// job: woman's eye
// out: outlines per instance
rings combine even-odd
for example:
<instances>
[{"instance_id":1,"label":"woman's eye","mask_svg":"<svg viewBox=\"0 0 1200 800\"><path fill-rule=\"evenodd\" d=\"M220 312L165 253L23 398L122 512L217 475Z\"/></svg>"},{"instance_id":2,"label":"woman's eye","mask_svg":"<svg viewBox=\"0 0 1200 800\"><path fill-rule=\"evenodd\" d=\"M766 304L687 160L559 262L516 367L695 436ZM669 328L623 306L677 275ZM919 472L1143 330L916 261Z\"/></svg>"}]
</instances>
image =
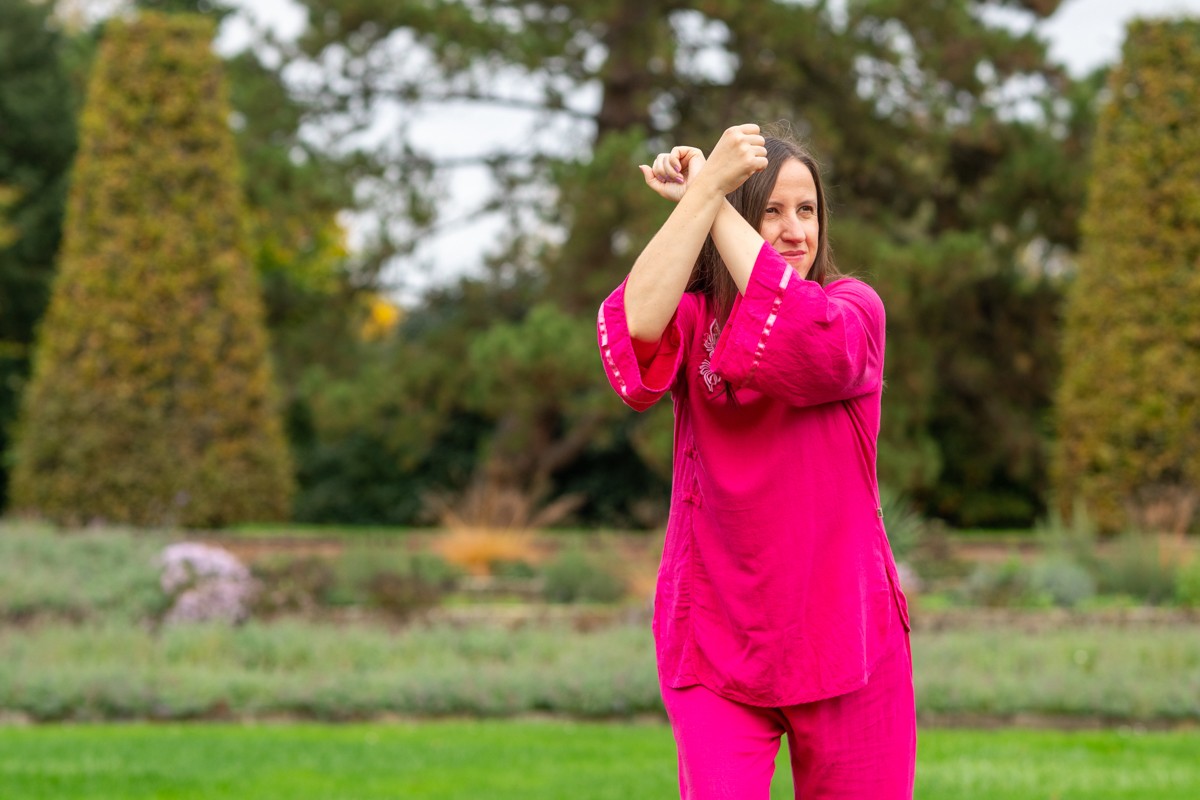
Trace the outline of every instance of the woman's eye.
<instances>
[{"instance_id":1,"label":"woman's eye","mask_svg":"<svg viewBox=\"0 0 1200 800\"><path fill-rule=\"evenodd\" d=\"M764 213L767 215L777 214L778 210L775 208L767 208Z\"/></svg>"}]
</instances>

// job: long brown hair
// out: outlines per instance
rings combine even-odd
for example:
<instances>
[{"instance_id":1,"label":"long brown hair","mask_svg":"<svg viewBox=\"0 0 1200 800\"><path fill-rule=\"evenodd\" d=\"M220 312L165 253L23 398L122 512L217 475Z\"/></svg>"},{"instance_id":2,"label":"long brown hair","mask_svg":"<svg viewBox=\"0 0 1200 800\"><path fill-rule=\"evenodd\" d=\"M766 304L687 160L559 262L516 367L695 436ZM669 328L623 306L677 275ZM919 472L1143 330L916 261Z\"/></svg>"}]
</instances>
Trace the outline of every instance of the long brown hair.
<instances>
[{"instance_id":1,"label":"long brown hair","mask_svg":"<svg viewBox=\"0 0 1200 800\"><path fill-rule=\"evenodd\" d=\"M790 159L797 159L811 171L817 194L819 231L816 258L806 278L822 285L838 276L827 234L828 211L819 166L809 151L782 131L772 131L772 135L765 136L768 164L765 169L752 175L739 187L726 196L731 204L756 230L760 230L767 205L783 164ZM687 290L705 295L711 308L715 308L718 325L724 326L738 292L737 288L709 235L702 248L689 279Z\"/></svg>"}]
</instances>

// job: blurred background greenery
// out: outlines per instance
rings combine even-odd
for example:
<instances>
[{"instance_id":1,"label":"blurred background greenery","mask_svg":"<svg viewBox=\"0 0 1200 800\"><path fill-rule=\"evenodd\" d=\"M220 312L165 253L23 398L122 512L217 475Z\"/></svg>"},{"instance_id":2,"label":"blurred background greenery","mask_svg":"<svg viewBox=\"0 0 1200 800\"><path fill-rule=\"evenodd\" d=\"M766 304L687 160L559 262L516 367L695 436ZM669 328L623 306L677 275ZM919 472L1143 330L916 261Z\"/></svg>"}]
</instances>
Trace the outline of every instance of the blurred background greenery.
<instances>
[{"instance_id":1,"label":"blurred background greenery","mask_svg":"<svg viewBox=\"0 0 1200 800\"><path fill-rule=\"evenodd\" d=\"M888 307L887 385L879 457L885 519L913 606L918 703L923 720L1168 726L1200 720L1200 560L1194 535L1200 478L1200 22L1183 19L1131 23L1119 64L1078 78L1050 59L1036 28L1060 3L957 0L937 5L887 1L743 3L303 0L307 23L295 38L260 30L236 53L211 47L229 7L185 0L145 0L93 18L89 4L0 0L0 562L0 713L22 720L369 718L391 715L660 717L647 619L669 495L671 416L667 404L635 416L605 386L594 344L594 310L670 210L642 185L635 166L676 142L711 144L731 122L784 120L822 156L831 189L832 237L840 268L873 283ZM516 146L471 129L479 109L519 110L531 130ZM447 138L479 139L467 156L419 136L434 107L462 110ZM479 252L482 266L429 262L421 243L438 237ZM478 178L464 208L455 174Z\"/></svg>"},{"instance_id":2,"label":"blurred background greenery","mask_svg":"<svg viewBox=\"0 0 1200 800\"><path fill-rule=\"evenodd\" d=\"M368 0L305 0L307 24L295 39L259 31L250 46L222 58L236 157L249 264L259 284L295 483L284 518L307 523L437 525L441 509L480 494L558 511L555 521L582 527L653 528L665 519L669 466L670 411L628 415L602 383L591 346L593 310L670 209L639 184L634 166L674 142L709 143L733 120L786 121L821 154L831 185L833 240L841 267L875 284L889 311L888 386L879 461L881 481L922 516L956 527L1028 528L1055 508L1068 515L1107 455L1075 457L1071 475L1051 483L1057 434L1055 395L1064 367L1065 297L1089 263L1082 225L1099 113L1133 103L1133 94L1106 88L1107 68L1078 79L1050 59L1034 24L1056 10L1058 2L952 2L933 13L921 4L893 2L809 3L379 3ZM59 259L71 165L80 144L80 110L91 106L98 136L111 135L119 106L86 88L109 21L82 13L89 5L4 0L0 158L3 216L0 413L3 504L20 451L13 444L39 329ZM533 123L521 145L479 146L466 155L425 145L415 129L449 103L469 126L479 109L518 108ZM477 249L490 220L504 220L480 270L410 258L425 238L450 236ZM1151 489L1123 476L1124 507L1155 487L1196 486L1195 466L1136 462ZM1192 80L1188 63L1154 60L1173 45L1147 34L1129 41L1130 82L1154 68ZM70 241L108 241L115 270L145 243L134 236L117 245L99 218L67 220ZM231 9L207 2L147 0L129 7L222 19ZM1195 273L1192 244L1141 252L1168 274ZM1176 340L1195 359L1194 315L1184 311L1144 336ZM1173 217L1130 201L1153 237L1195 224L1189 212ZM467 208L443 207L455 174L471 168L484 177ZM85 504L57 517L122 522L135 517ZM1169 139L1163 112L1133 109L1145 130ZM1105 272L1112 242L1097 222L1093 261ZM1175 433L1138 430L1124 433L1126 450ZM109 310L64 315L103 330ZM1186 184L1187 141L1167 160ZM1169 407L1189 408L1185 386L1158 397ZM1106 528L1127 526L1108 507L1092 516ZM1122 221L1123 242L1143 242L1143 234ZM75 184L73 191L102 203L101 190ZM110 158L96 174L128 174ZM1175 36L1194 37L1194 24L1176 22ZM1179 375L1191 374L1178 355L1167 355ZM1167 200L1190 209L1185 189ZM43 497L30 510L55 516ZM1019 24L997 23L1002 5ZM1113 401L1127 416L1135 396ZM1113 204L1097 196L1098 221ZM426 277L416 293L406 271ZM184 92L179 74L163 78ZM1195 424L1190 410L1175 428Z\"/></svg>"}]
</instances>

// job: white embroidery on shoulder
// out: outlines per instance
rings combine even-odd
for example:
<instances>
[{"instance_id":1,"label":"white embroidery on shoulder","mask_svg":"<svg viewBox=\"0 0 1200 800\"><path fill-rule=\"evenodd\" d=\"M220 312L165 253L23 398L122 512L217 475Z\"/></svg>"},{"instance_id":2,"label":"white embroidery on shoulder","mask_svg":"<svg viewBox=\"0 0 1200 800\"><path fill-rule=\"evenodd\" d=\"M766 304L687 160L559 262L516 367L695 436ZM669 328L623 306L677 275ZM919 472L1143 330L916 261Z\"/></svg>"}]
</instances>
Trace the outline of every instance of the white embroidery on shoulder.
<instances>
[{"instance_id":1,"label":"white embroidery on shoulder","mask_svg":"<svg viewBox=\"0 0 1200 800\"><path fill-rule=\"evenodd\" d=\"M700 374L709 392L714 392L722 380L720 376L713 372L711 368L710 360L716 346L720 333L720 328L714 318L702 344L710 357L702 361L699 367Z\"/></svg>"}]
</instances>

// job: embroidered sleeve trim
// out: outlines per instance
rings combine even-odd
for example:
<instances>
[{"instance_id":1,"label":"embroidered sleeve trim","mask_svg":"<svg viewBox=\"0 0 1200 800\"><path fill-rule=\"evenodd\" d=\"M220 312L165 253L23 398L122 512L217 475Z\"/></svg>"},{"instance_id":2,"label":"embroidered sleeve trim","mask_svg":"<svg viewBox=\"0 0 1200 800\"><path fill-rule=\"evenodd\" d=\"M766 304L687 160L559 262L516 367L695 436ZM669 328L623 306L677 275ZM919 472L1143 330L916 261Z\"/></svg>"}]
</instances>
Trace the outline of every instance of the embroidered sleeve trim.
<instances>
[{"instance_id":1,"label":"embroidered sleeve trim","mask_svg":"<svg viewBox=\"0 0 1200 800\"><path fill-rule=\"evenodd\" d=\"M610 345L603 305L598 314L598 328L600 339L600 347L604 356L607 368L615 380L622 397L629 397L629 391L626 383L618 367Z\"/></svg>"},{"instance_id":2,"label":"embroidered sleeve trim","mask_svg":"<svg viewBox=\"0 0 1200 800\"><path fill-rule=\"evenodd\" d=\"M764 355L766 344L776 321L784 297L784 293L790 281L794 271L789 267L784 269L778 287L771 309L766 319L753 355L751 365L747 373L747 380L753 377Z\"/></svg>"}]
</instances>

